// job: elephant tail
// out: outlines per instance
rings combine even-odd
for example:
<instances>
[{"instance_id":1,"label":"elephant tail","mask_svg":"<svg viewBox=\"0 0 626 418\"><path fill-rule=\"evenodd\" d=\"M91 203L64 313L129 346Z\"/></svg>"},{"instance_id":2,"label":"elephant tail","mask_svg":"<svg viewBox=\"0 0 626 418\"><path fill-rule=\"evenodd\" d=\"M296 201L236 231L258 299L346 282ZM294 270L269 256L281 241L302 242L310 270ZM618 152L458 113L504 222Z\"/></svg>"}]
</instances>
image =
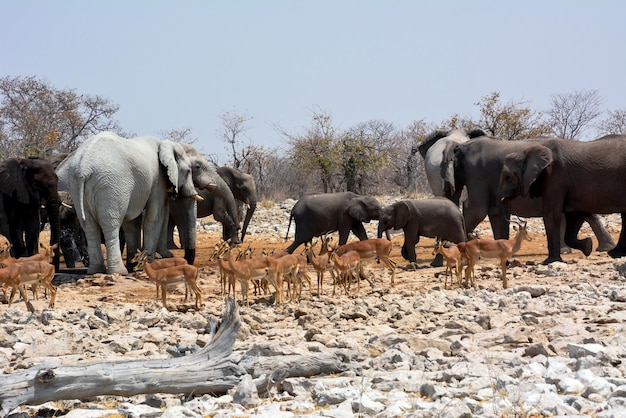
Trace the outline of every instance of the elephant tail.
<instances>
[{"instance_id":1,"label":"elephant tail","mask_svg":"<svg viewBox=\"0 0 626 418\"><path fill-rule=\"evenodd\" d=\"M78 197L76 202L73 203L75 204L76 216L85 223L86 217L84 207L84 186L85 182L83 178L79 178L78 185Z\"/></svg>"},{"instance_id":2,"label":"elephant tail","mask_svg":"<svg viewBox=\"0 0 626 418\"><path fill-rule=\"evenodd\" d=\"M285 241L289 240L288 239L289 232L292 220L294 218L293 214L293 210L290 214L289 222L288 227L285 238Z\"/></svg>"}]
</instances>

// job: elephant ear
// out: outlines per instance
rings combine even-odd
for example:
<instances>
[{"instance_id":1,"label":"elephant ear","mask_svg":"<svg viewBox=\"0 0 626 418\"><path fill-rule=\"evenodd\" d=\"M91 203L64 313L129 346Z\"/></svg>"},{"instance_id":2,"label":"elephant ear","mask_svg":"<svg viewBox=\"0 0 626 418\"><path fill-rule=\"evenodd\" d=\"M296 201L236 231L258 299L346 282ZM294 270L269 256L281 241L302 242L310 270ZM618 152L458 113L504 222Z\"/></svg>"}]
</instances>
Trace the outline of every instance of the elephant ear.
<instances>
[{"instance_id":1,"label":"elephant ear","mask_svg":"<svg viewBox=\"0 0 626 418\"><path fill-rule=\"evenodd\" d=\"M166 168L167 176L174 188L175 193L178 193L178 175L179 171L178 166L178 159L183 151L182 148L177 147L179 144L166 140L162 140L159 146L158 154L160 163Z\"/></svg>"},{"instance_id":2,"label":"elephant ear","mask_svg":"<svg viewBox=\"0 0 626 418\"><path fill-rule=\"evenodd\" d=\"M30 199L25 172L26 168L22 165L21 160L16 158L8 158L0 164L0 192L11 196L15 193L17 200L21 203L28 204Z\"/></svg>"},{"instance_id":3,"label":"elephant ear","mask_svg":"<svg viewBox=\"0 0 626 418\"><path fill-rule=\"evenodd\" d=\"M346 209L347 214L351 217L360 221L361 222L365 222L369 221L367 209L365 204L361 198L355 198L350 200Z\"/></svg>"},{"instance_id":4,"label":"elephant ear","mask_svg":"<svg viewBox=\"0 0 626 418\"><path fill-rule=\"evenodd\" d=\"M411 214L411 207L408 201L400 201L395 204L395 220L394 229L397 230L404 228L408 221Z\"/></svg>"},{"instance_id":5,"label":"elephant ear","mask_svg":"<svg viewBox=\"0 0 626 418\"><path fill-rule=\"evenodd\" d=\"M444 184L444 190L450 194L448 195L454 195L455 191L455 151L458 145L454 143L448 143L445 148L443 153L442 160L440 167L440 175L443 180Z\"/></svg>"},{"instance_id":6,"label":"elephant ear","mask_svg":"<svg viewBox=\"0 0 626 418\"><path fill-rule=\"evenodd\" d=\"M550 168L553 161L552 155L552 151L548 148L544 146L533 146L524 153L525 156L522 175L522 184L521 184L523 196L529 196L530 191L533 184L544 171L545 170Z\"/></svg>"}]
</instances>

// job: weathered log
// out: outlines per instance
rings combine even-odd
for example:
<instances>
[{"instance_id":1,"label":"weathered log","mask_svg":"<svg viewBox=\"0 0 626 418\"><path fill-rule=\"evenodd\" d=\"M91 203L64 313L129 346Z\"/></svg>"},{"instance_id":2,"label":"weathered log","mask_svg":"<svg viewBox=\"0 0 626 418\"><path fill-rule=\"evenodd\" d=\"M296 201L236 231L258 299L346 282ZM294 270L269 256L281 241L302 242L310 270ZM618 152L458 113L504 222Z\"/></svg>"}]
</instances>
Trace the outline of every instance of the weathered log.
<instances>
[{"instance_id":1,"label":"weathered log","mask_svg":"<svg viewBox=\"0 0 626 418\"><path fill-rule=\"evenodd\" d=\"M13 409L24 404L36 404L51 401L67 399L83 399L106 395L131 396L139 394L166 393L223 394L238 383L246 371L229 359L240 325L240 318L237 306L233 299L228 298L226 305L225 312L220 322L211 321L212 340L202 349L193 354L181 357L159 360L139 360L89 363L84 365L56 366L52 367L40 365L21 372L0 376L0 416L4 416Z\"/></svg>"},{"instance_id":2,"label":"weathered log","mask_svg":"<svg viewBox=\"0 0 626 418\"><path fill-rule=\"evenodd\" d=\"M265 396L272 387L276 387L278 391L282 392L282 382L285 378L294 377L308 377L335 374L359 367L357 363L353 361L358 356L358 352L340 349L335 351L310 355L295 355L260 357L254 356L248 356L241 359L238 363L254 380L259 396Z\"/></svg>"}]
</instances>

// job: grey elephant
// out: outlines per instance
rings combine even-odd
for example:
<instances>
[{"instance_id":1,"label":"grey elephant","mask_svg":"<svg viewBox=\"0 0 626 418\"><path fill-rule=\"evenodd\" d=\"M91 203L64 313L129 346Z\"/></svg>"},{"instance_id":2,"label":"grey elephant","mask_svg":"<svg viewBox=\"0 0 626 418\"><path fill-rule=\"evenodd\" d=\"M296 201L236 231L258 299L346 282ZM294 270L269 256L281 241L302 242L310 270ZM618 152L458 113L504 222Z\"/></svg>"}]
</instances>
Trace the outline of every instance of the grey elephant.
<instances>
[{"instance_id":1,"label":"grey elephant","mask_svg":"<svg viewBox=\"0 0 626 418\"><path fill-rule=\"evenodd\" d=\"M457 243L466 241L466 231L463 216L458 206L450 200L442 197L426 199L402 200L382 208L380 212L378 230L378 238L382 237L383 232L393 229L397 230L402 229L404 233L404 241L401 251L402 257L413 264L417 263L415 248L421 236L446 240Z\"/></svg>"},{"instance_id":2,"label":"grey elephant","mask_svg":"<svg viewBox=\"0 0 626 418\"><path fill-rule=\"evenodd\" d=\"M519 197L536 197L542 200L542 213L548 244L548 257L544 262L562 261L559 250L560 226L565 219L565 242L573 248L580 250L586 255L591 253L591 238L579 240L577 236L581 226L591 213L608 214L621 212L622 228L616 247L607 252L613 258L626 256L626 234L623 223L626 219L626 135L609 135L593 141L583 142L560 139L546 139L539 141L531 141L527 147L508 154L505 159L498 186L498 196L506 201Z\"/></svg>"},{"instance_id":3,"label":"grey elephant","mask_svg":"<svg viewBox=\"0 0 626 418\"><path fill-rule=\"evenodd\" d=\"M525 149L532 145L533 141L529 140L521 141L504 141L494 137L482 136L460 144L448 144L445 150L440 172L444 182L444 195L458 204L463 188L467 189L467 200L463 202L463 213L467 230L472 232L480 222L488 216L495 239L509 239L509 220L511 213L526 218L542 216L542 199L537 197L521 196L508 200L506 205L502 205L498 196L498 185L505 158L508 154ZM586 219L598 239L598 251L605 251L612 248L616 245L610 235L603 226L598 216L590 214ZM545 141L544 137L535 141Z\"/></svg>"},{"instance_id":4,"label":"grey elephant","mask_svg":"<svg viewBox=\"0 0 626 418\"><path fill-rule=\"evenodd\" d=\"M356 194L351 192L341 192L337 193L319 193L305 196L298 200L291 211L286 238L287 240L292 219L296 228L294 240L290 246L284 250L290 254L303 243L310 243L313 238L337 231L339 232L339 245L345 244L351 231L360 241L368 238L363 223L378 219L380 214L381 205L375 198Z\"/></svg>"},{"instance_id":5,"label":"grey elephant","mask_svg":"<svg viewBox=\"0 0 626 418\"><path fill-rule=\"evenodd\" d=\"M222 178L198 150L188 144L181 144L191 165L193 182L201 199L181 198L170 201L170 213L173 217L172 221L178 228L181 245L185 250L185 257L191 265L195 257L196 233L196 219L201 208L196 204L203 205L203 196L210 195L219 197L224 216L229 222L228 226L232 241L238 243L238 235L240 227L237 204L234 195L226 181ZM163 234L159 242L157 253L165 257L171 257L172 253L169 250L173 241L173 226L169 225L169 216Z\"/></svg>"},{"instance_id":6,"label":"grey elephant","mask_svg":"<svg viewBox=\"0 0 626 418\"><path fill-rule=\"evenodd\" d=\"M248 226L257 205L257 198L255 181L252 176L235 168L225 166L220 167L215 170L219 176L229 187L237 203L237 210L236 219L239 223L243 219L243 224L241 230L240 242L243 242ZM231 240L231 242L237 242L237 225L228 212L223 198L216 194L207 190L199 190L199 194L204 200L197 203L197 217L200 218L213 215L215 220L222 223L223 232L222 236L224 240ZM170 208L170 223L168 227L168 248L176 248L173 238L173 228L179 224L181 217L180 205L173 202ZM244 219L241 215L242 203L248 206Z\"/></svg>"},{"instance_id":7,"label":"grey elephant","mask_svg":"<svg viewBox=\"0 0 626 418\"><path fill-rule=\"evenodd\" d=\"M88 138L70 157L63 171L68 177L69 190L81 225L87 238L89 257L88 275L100 272L128 274L128 269L132 269L131 258L141 246L153 259L160 238L165 235L169 209L169 200L173 197L186 197L199 198L194 185L191 162L181 144L150 137L124 138L110 132L104 132ZM120 227L124 230L127 247L127 268L122 261L119 239ZM106 264L100 245L103 235L107 253ZM195 211L188 215L195 217ZM143 247L140 241L143 235ZM195 220L193 230L195 236Z\"/></svg>"},{"instance_id":8,"label":"grey elephant","mask_svg":"<svg viewBox=\"0 0 626 418\"><path fill-rule=\"evenodd\" d=\"M59 213L61 202L57 190L58 178L53 167L48 161L38 158L8 158L0 163L0 233L9 239L12 245L11 254L16 257L29 256L39 252L40 214L40 206L44 205L50 224L50 245L59 244L60 230ZM59 268L60 256L58 246L53 251L53 262L56 272Z\"/></svg>"}]
</instances>

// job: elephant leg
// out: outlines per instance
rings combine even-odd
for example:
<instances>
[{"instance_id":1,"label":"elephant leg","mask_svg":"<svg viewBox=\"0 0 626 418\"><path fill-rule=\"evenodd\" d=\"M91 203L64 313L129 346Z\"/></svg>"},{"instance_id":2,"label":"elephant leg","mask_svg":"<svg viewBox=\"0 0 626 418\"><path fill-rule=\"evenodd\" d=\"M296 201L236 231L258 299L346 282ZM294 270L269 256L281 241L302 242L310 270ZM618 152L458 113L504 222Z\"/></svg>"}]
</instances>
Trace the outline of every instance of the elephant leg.
<instances>
[{"instance_id":1,"label":"elephant leg","mask_svg":"<svg viewBox=\"0 0 626 418\"><path fill-rule=\"evenodd\" d=\"M126 268L127 272L132 272L137 264L131 262L135 255L141 248L141 242L140 242L142 222L142 216L140 216L132 221L124 222L122 226L126 243ZM118 251L121 253L121 249Z\"/></svg>"},{"instance_id":2,"label":"elephant leg","mask_svg":"<svg viewBox=\"0 0 626 418\"><path fill-rule=\"evenodd\" d=\"M543 264L548 264L556 261L561 262L563 261L560 255L560 239L561 223L563 220L563 216L562 212L555 212L553 213L548 213L543 216L548 248L548 257L543 262Z\"/></svg>"},{"instance_id":3,"label":"elephant leg","mask_svg":"<svg viewBox=\"0 0 626 418\"><path fill-rule=\"evenodd\" d=\"M401 252L402 257L411 263L417 263L416 256L415 245L417 244L408 242L405 238L405 241L402 247Z\"/></svg>"},{"instance_id":4,"label":"elephant leg","mask_svg":"<svg viewBox=\"0 0 626 418\"><path fill-rule=\"evenodd\" d=\"M614 248L616 245L609 232L605 229L600 217L596 214L592 214L586 219L598 241L597 251L603 252L604 251L608 251Z\"/></svg>"},{"instance_id":5,"label":"elephant leg","mask_svg":"<svg viewBox=\"0 0 626 418\"><path fill-rule=\"evenodd\" d=\"M577 238L579 230L586 219L589 213L581 212L569 212L565 214L566 226L564 240L565 238L565 243L575 249L582 251L587 256L592 252L592 241L590 237L580 240Z\"/></svg>"},{"instance_id":6,"label":"elephant leg","mask_svg":"<svg viewBox=\"0 0 626 418\"><path fill-rule=\"evenodd\" d=\"M222 224L223 239L227 242L230 238L230 242L234 244L239 243L239 240L237 228L232 218L227 212L223 199L217 197L214 204L213 213L214 219Z\"/></svg>"},{"instance_id":7,"label":"elephant leg","mask_svg":"<svg viewBox=\"0 0 626 418\"><path fill-rule=\"evenodd\" d=\"M435 257L430 264L431 267L439 267L443 266L443 257L441 253L437 253Z\"/></svg>"},{"instance_id":8,"label":"elephant leg","mask_svg":"<svg viewBox=\"0 0 626 418\"><path fill-rule=\"evenodd\" d=\"M351 230L354 234L359 240L364 240L368 239L367 233L362 223L358 221L355 221L355 222L352 226ZM346 241L344 242L343 243L344 245L347 240L346 236Z\"/></svg>"},{"instance_id":9,"label":"elephant leg","mask_svg":"<svg viewBox=\"0 0 626 418\"><path fill-rule=\"evenodd\" d=\"M563 254L568 254L572 252L572 249L565 242L565 233L566 227L565 223L561 223L560 234L560 240L561 238L560 247L560 253Z\"/></svg>"},{"instance_id":10,"label":"elephant leg","mask_svg":"<svg viewBox=\"0 0 626 418\"><path fill-rule=\"evenodd\" d=\"M626 256L626 232L625 228L626 216L626 212L622 212L621 215L622 224L622 228L620 234L616 247L608 252L609 256L613 258L618 258Z\"/></svg>"},{"instance_id":11,"label":"elephant leg","mask_svg":"<svg viewBox=\"0 0 626 418\"><path fill-rule=\"evenodd\" d=\"M68 229L62 228L60 232L60 245L61 251L64 257L65 264L67 268L75 268L75 262L77 259L76 255L78 251L75 244L74 239L72 232Z\"/></svg>"},{"instance_id":12,"label":"elephant leg","mask_svg":"<svg viewBox=\"0 0 626 418\"><path fill-rule=\"evenodd\" d=\"M177 244L175 243L174 238L174 229L175 225L173 219L170 217L168 221L167 232L167 241L166 245L168 249L177 249L179 248Z\"/></svg>"},{"instance_id":13,"label":"elephant leg","mask_svg":"<svg viewBox=\"0 0 626 418\"><path fill-rule=\"evenodd\" d=\"M24 233L26 251L29 256L39 253L39 237L40 227L39 214L39 210L36 211L36 216L28 220Z\"/></svg>"},{"instance_id":14,"label":"elephant leg","mask_svg":"<svg viewBox=\"0 0 626 418\"><path fill-rule=\"evenodd\" d=\"M90 260L87 274L106 273L106 267L104 262L104 258L101 247L101 239L102 231L98 225L92 217L89 214L83 229L86 237L89 260ZM119 246L118 251L119 253Z\"/></svg>"},{"instance_id":15,"label":"elephant leg","mask_svg":"<svg viewBox=\"0 0 626 418\"><path fill-rule=\"evenodd\" d=\"M464 221L467 233L473 232L476 227L480 224L488 214L488 208L483 204L478 201L474 201L470 202L471 198L463 204L463 213ZM491 217L490 220L491 223Z\"/></svg>"}]
</instances>

